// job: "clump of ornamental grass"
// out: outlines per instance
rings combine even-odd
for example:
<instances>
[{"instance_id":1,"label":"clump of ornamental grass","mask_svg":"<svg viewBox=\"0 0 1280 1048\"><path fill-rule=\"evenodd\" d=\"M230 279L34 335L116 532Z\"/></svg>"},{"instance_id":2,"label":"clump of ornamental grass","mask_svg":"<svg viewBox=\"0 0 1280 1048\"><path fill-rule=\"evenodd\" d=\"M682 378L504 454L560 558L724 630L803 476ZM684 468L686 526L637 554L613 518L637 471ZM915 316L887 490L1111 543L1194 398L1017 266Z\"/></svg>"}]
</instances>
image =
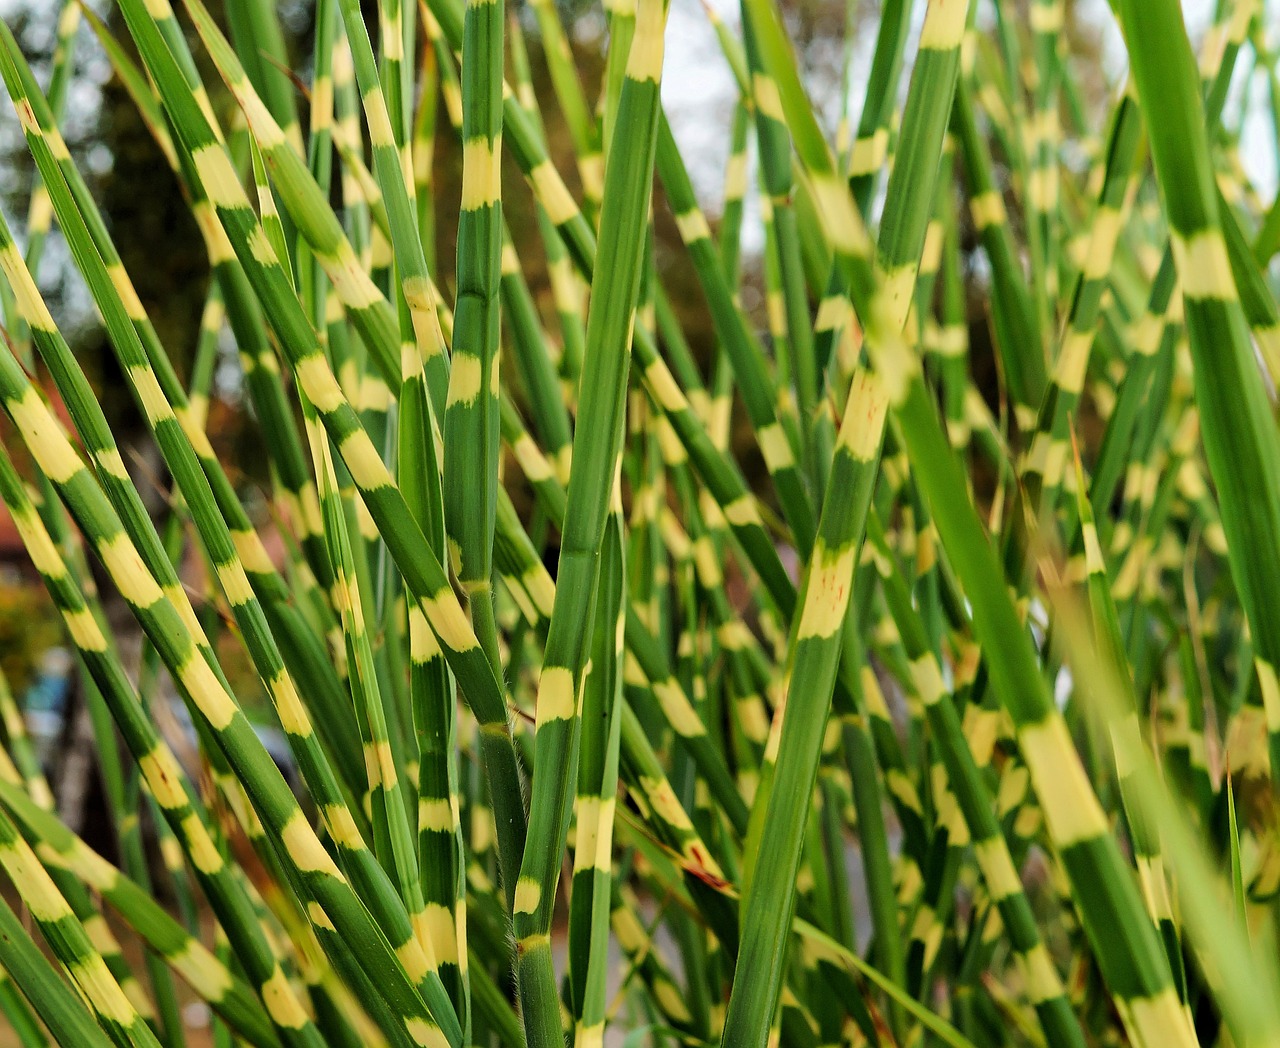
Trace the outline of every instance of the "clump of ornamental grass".
<instances>
[{"instance_id":1,"label":"clump of ornamental grass","mask_svg":"<svg viewBox=\"0 0 1280 1048\"><path fill-rule=\"evenodd\" d=\"M604 75L581 78L554 3L536 0L525 22L493 2L379 0L374 32L356 0L317 0L310 82L295 82L269 0L226 0L227 31L198 0L117 0L126 41L66 0L52 82L42 90L8 29L0 30L0 69L39 176L23 247L0 221L6 349L0 353L0 493L64 624L90 708L119 857L110 863L62 824L7 688L0 767L0 861L12 888L0 902L0 1007L21 1046L184 1046L183 1000L208 1004L216 1044L261 1048L621 1045L1262 1045L1280 1040L1275 904L1280 871L1272 774L1280 747L1280 443L1272 392L1280 378L1280 314L1267 268L1280 244L1280 214L1242 174L1243 132L1228 89L1245 68L1280 95L1263 5L1224 0L1195 60L1176 0L1116 0L1130 65L1100 118L1085 103L1060 1L883 3L857 114L831 135L811 103L778 2L742 0L740 26L714 25L737 86L724 210L713 231L660 103L666 0L610 2ZM211 273L200 344L185 380L154 328L60 133L73 34L92 31L174 171L203 238ZM64 237L172 485L158 517L81 368L31 277L52 220ZM260 518L206 428L214 362L230 339L269 470L272 519ZM655 200L673 216L713 339L686 339L652 243ZM297 770L296 791L266 749L217 653L239 648L271 704ZM433 151L446 139L462 157L455 271L439 272L431 231L454 205L433 184ZM741 237L749 194L763 212L767 331L742 310ZM127 667L103 603L125 606L144 638L141 668ZM543 117L555 110L575 151L572 177L549 153ZM523 33L536 33L551 76L542 95L532 90ZM551 297L534 297L527 268L545 255ZM191 738L174 734L169 690L190 711ZM532 191L502 183L509 156Z\"/></svg>"}]
</instances>

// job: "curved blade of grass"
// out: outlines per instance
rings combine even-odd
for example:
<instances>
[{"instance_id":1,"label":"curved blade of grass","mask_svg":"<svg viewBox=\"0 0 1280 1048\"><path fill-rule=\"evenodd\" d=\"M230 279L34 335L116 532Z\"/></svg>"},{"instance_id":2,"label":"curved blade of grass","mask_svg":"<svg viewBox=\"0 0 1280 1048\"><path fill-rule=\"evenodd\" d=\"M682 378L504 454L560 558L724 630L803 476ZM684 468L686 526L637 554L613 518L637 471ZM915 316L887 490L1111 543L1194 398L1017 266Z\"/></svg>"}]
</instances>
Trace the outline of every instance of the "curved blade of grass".
<instances>
[{"instance_id":1,"label":"curved blade of grass","mask_svg":"<svg viewBox=\"0 0 1280 1048\"><path fill-rule=\"evenodd\" d=\"M538 688L535 775L530 814L530 834L545 844L526 851L515 893L514 921L518 956L517 967L527 1036L531 1047L548 1048L562 1041L549 933L565 835L570 779L580 727L577 707L598 573L597 554L619 465L630 358L630 347L656 145L665 9L663 0L642 0L619 107L619 125L606 174L600 227L616 250L614 264L597 270L593 282L584 367L555 602Z\"/></svg>"},{"instance_id":2,"label":"curved blade of grass","mask_svg":"<svg viewBox=\"0 0 1280 1048\"><path fill-rule=\"evenodd\" d=\"M796 806L807 809L816 779L818 758L835 680L841 629L848 606L864 521L874 482L887 399L876 379L865 373L854 379L840 431L828 494L823 505L814 556L806 573L803 603L794 636L794 655L784 713L776 718L770 744L777 754L772 786L757 799L757 811L764 815L753 875L743 901L742 934L733 989L729 1001L721 1043L726 1046L765 1045L780 994L788 932L795 903L795 871L798 865L807 820L795 818Z\"/></svg>"},{"instance_id":3,"label":"curved blade of grass","mask_svg":"<svg viewBox=\"0 0 1280 1048\"><path fill-rule=\"evenodd\" d=\"M1271 712L1271 763L1280 767L1280 685L1275 684L1275 667L1280 661L1280 622L1271 623L1276 611L1257 589L1259 582L1280 573L1280 441L1254 359L1218 217L1218 204L1200 98L1193 76L1172 95L1162 85L1172 74L1187 77L1194 64L1178 8L1163 2L1149 7L1124 3L1118 9L1128 40L1140 102L1147 118L1153 156L1171 224L1171 244L1181 279L1191 353L1197 369L1196 401L1201 417L1205 448L1222 507L1231 568L1257 645L1256 668L1266 706ZM1151 110L1156 91L1162 99L1159 119Z\"/></svg>"},{"instance_id":4,"label":"curved blade of grass","mask_svg":"<svg viewBox=\"0 0 1280 1048\"><path fill-rule=\"evenodd\" d=\"M137 931L210 1006L252 1044L268 1048L279 1043L266 1014L253 992L172 918L144 889L123 875L52 816L37 809L26 795L0 782L0 797L15 819L28 828L36 842L35 847L44 865L67 869L106 900Z\"/></svg>"},{"instance_id":5,"label":"curved blade of grass","mask_svg":"<svg viewBox=\"0 0 1280 1048\"><path fill-rule=\"evenodd\" d=\"M59 1043L82 1045L86 1048L109 1048L113 1043L95 1022L86 1005L55 969L32 940L6 900L0 899L0 963L26 997Z\"/></svg>"}]
</instances>

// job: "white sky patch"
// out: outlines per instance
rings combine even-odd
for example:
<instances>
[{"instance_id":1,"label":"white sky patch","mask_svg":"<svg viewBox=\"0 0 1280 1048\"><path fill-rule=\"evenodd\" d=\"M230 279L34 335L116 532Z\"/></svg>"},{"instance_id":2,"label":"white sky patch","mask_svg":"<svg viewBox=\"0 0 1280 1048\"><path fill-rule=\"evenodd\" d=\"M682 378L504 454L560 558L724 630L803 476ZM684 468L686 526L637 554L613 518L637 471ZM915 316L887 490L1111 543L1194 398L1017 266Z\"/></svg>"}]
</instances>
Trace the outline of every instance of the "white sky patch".
<instances>
[{"instance_id":1,"label":"white sky patch","mask_svg":"<svg viewBox=\"0 0 1280 1048\"><path fill-rule=\"evenodd\" d=\"M709 214L717 217L723 213L725 175L729 154L732 123L738 88L713 28L699 0L672 0L668 15L662 99L672 132L685 158L700 206ZM764 236L755 189L759 177L753 149L748 149L748 198L742 233L743 253L756 254L764 247ZM708 0L723 20L736 29L741 24L737 0Z\"/></svg>"}]
</instances>

